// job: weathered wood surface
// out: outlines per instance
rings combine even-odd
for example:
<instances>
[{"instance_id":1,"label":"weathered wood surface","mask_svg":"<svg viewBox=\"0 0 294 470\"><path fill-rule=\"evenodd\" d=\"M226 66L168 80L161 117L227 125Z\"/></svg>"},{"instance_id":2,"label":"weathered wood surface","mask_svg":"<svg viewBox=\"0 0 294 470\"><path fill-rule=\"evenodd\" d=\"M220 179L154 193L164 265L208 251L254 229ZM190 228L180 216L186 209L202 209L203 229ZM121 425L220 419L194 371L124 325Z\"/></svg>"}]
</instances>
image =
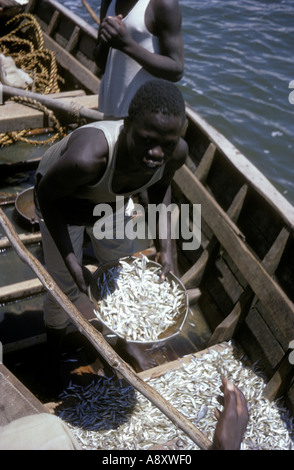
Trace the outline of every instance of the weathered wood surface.
<instances>
[{"instance_id":1,"label":"weathered wood surface","mask_svg":"<svg viewBox=\"0 0 294 470\"><path fill-rule=\"evenodd\" d=\"M292 229L294 228L294 208L292 204L285 199L285 198L256 167L227 139L211 125L201 116L188 105L187 104L186 110L187 116L191 123L201 132L203 140L205 136L209 143L217 147L222 154L222 159L228 166L233 165L250 187L254 188L257 194L260 194L263 199L267 201L282 218L284 218Z\"/></svg>"},{"instance_id":2,"label":"weathered wood surface","mask_svg":"<svg viewBox=\"0 0 294 470\"><path fill-rule=\"evenodd\" d=\"M97 110L98 106L98 95L91 95L71 96L70 92L67 94L47 95L43 95L9 87L3 86L3 94L4 98L15 96L27 97L40 102L50 109L65 122L71 119L70 122L74 122L81 118L88 119L91 121L100 120L102 116ZM0 133L10 132L25 129L45 127L52 124L48 118L48 116L41 111L30 106L10 101L6 101L4 105L0 106Z\"/></svg>"},{"instance_id":3,"label":"weathered wood surface","mask_svg":"<svg viewBox=\"0 0 294 470\"><path fill-rule=\"evenodd\" d=\"M165 364L162 364L153 368L138 373L138 376L144 380L147 381L154 378L160 377L169 371L176 370L182 367L183 364L188 364L192 357L200 357L212 350L217 352L225 349L229 346L227 343L221 343L205 349L196 353L190 354L180 359L175 360Z\"/></svg>"},{"instance_id":4,"label":"weathered wood surface","mask_svg":"<svg viewBox=\"0 0 294 470\"><path fill-rule=\"evenodd\" d=\"M35 232L37 233L27 234L28 233L19 234L19 237L20 239L24 244L28 244L41 242L41 236L40 232ZM11 247L11 244L8 238L6 237L4 237L0 239L0 250L3 249Z\"/></svg>"},{"instance_id":5,"label":"weathered wood surface","mask_svg":"<svg viewBox=\"0 0 294 470\"><path fill-rule=\"evenodd\" d=\"M0 407L1 411L0 416L0 426L3 426L17 419L39 413L45 413L49 411L46 408L23 384L0 362Z\"/></svg>"},{"instance_id":6,"label":"weathered wood surface","mask_svg":"<svg viewBox=\"0 0 294 470\"><path fill-rule=\"evenodd\" d=\"M233 337L235 332L245 318L246 312L246 307L248 303L253 296L253 292L251 287L247 286L239 298L237 303L232 311L218 327L214 331L209 341L209 346L219 342L227 341ZM261 264L266 270L271 277L273 275L279 263L289 237L289 231L283 228L278 237ZM250 307L253 308L258 299L255 297Z\"/></svg>"},{"instance_id":7,"label":"weathered wood surface","mask_svg":"<svg viewBox=\"0 0 294 470\"><path fill-rule=\"evenodd\" d=\"M24 297L27 297L41 293L47 291L41 281L37 277L32 279L0 287L0 302L7 302L20 299ZM90 265L86 265L90 272L94 273L98 266ZM22 240L22 243L25 243L25 240ZM40 235L37 235L38 240Z\"/></svg>"},{"instance_id":8,"label":"weathered wood surface","mask_svg":"<svg viewBox=\"0 0 294 470\"><path fill-rule=\"evenodd\" d=\"M242 234L238 228L227 215L218 205L213 198L190 170L184 165L176 174L174 179L176 184L180 187L183 192L193 204L201 204L202 210L202 216L211 229L221 245L228 253L254 292L266 308L269 316L276 325L279 340L286 349L292 338L294 329L294 306L281 288L267 272L262 265L251 252L242 239Z\"/></svg>"}]
</instances>

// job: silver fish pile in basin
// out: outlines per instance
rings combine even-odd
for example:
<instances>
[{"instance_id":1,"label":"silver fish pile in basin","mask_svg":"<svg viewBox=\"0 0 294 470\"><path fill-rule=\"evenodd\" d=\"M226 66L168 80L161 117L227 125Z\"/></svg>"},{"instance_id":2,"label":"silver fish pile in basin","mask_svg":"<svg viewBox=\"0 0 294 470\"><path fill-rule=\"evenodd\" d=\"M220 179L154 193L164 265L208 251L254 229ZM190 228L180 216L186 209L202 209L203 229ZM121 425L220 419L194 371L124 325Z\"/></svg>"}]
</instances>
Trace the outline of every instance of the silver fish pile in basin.
<instances>
[{"instance_id":1,"label":"silver fish pile in basin","mask_svg":"<svg viewBox=\"0 0 294 470\"><path fill-rule=\"evenodd\" d=\"M176 323L186 305L186 294L181 285L171 278L166 278L163 282L160 276L161 266L156 263L151 262L144 256L140 258L133 258L131 262L120 260L118 264L103 272L98 281L98 286L99 312L94 310L95 314L115 333L127 340L141 342L156 341L163 332Z\"/></svg>"}]
</instances>

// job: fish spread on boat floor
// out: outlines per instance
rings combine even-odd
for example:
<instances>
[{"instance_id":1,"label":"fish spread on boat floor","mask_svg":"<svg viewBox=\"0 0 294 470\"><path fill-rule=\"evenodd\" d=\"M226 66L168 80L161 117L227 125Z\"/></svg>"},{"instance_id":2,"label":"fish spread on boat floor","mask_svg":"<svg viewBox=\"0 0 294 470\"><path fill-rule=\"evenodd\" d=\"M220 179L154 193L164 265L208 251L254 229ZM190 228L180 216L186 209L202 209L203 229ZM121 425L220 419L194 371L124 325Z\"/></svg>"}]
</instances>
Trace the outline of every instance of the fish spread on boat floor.
<instances>
[{"instance_id":1,"label":"fish spread on boat floor","mask_svg":"<svg viewBox=\"0 0 294 470\"><path fill-rule=\"evenodd\" d=\"M218 352L212 349L200 356L193 355L188 363L183 362L180 368L166 372L161 376L149 380L149 384L155 389L176 408L192 421L196 426L212 440L216 424L214 409L220 406L216 398L220 393L221 377L224 376L231 380L242 390L248 403L249 415L249 423L241 446L242 450L285 450L294 449L293 425L294 419L279 401L271 402L264 398L262 393L266 383L256 367L245 367L241 358L236 358L235 349L231 344L225 342L225 347ZM184 450L198 450L197 446L146 398L130 386L114 377L100 377L97 382L85 387L71 385L61 396L63 403L57 411L58 416L65 420L84 449L100 449L144 450L155 444L161 444L177 438L182 439ZM73 402L67 404L69 399Z\"/></svg>"}]
</instances>

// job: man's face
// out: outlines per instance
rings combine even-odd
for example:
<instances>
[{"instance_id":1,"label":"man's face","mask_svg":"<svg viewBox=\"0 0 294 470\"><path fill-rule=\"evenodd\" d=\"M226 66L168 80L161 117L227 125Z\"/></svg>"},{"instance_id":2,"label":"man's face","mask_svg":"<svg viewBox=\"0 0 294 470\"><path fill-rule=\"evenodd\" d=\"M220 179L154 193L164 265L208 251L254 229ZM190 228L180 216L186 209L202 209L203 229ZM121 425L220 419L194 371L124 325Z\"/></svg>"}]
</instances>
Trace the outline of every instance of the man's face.
<instances>
[{"instance_id":1,"label":"man's face","mask_svg":"<svg viewBox=\"0 0 294 470\"><path fill-rule=\"evenodd\" d=\"M176 149L181 136L182 126L182 122L180 117L164 115L160 113L154 113L146 112L141 119L135 122L128 121L126 128L127 132L127 144L130 157L133 164L145 172L152 173L158 168L164 164L168 159L172 157Z\"/></svg>"}]
</instances>

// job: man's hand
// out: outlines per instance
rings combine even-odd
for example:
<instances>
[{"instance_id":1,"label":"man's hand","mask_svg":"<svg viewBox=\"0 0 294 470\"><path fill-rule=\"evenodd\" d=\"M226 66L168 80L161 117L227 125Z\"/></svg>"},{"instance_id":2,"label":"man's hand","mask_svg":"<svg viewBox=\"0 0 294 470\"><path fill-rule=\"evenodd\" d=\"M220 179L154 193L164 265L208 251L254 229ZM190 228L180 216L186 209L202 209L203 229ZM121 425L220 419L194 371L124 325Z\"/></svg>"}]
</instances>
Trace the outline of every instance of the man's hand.
<instances>
[{"instance_id":1,"label":"man's hand","mask_svg":"<svg viewBox=\"0 0 294 470\"><path fill-rule=\"evenodd\" d=\"M81 292L86 293L87 293L87 288L90 284L92 275L90 271L84 266L79 264L74 254L70 253L67 257L65 263L70 273L77 285Z\"/></svg>"},{"instance_id":2,"label":"man's hand","mask_svg":"<svg viewBox=\"0 0 294 470\"><path fill-rule=\"evenodd\" d=\"M164 280L169 272L170 272L174 273L174 269L173 258L171 253L161 252L157 252L155 259L155 261L161 264L162 264L163 268L161 272L161 279Z\"/></svg>"},{"instance_id":3,"label":"man's hand","mask_svg":"<svg viewBox=\"0 0 294 470\"><path fill-rule=\"evenodd\" d=\"M225 396L218 397L219 403L223 405L223 410L221 413L217 408L215 411L215 415L218 420L214 436L212 450L236 450L240 449L241 444L247 425L249 417L246 400L242 392L231 382L224 378L222 380L223 384L221 390Z\"/></svg>"},{"instance_id":4,"label":"man's hand","mask_svg":"<svg viewBox=\"0 0 294 470\"><path fill-rule=\"evenodd\" d=\"M123 16L119 15L114 17L110 16L105 18L101 24L100 29L100 36L101 40L108 44L108 46L118 49L123 50L131 38L127 29L125 25L122 20Z\"/></svg>"}]
</instances>

